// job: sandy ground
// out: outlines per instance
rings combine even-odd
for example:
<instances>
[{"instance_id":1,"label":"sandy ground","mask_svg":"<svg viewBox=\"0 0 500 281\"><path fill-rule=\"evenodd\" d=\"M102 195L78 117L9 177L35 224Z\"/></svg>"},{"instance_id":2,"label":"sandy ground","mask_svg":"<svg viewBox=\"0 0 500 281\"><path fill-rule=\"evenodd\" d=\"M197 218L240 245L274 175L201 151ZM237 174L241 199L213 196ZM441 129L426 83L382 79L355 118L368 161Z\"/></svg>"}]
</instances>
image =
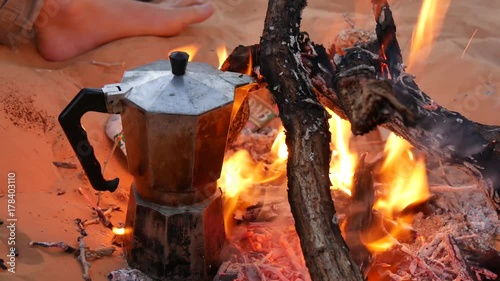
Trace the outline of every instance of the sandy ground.
<instances>
[{"instance_id":1,"label":"sandy ground","mask_svg":"<svg viewBox=\"0 0 500 281\"><path fill-rule=\"evenodd\" d=\"M92 217L88 204L76 190L80 186L90 192L89 184L82 179L82 169L57 169L51 162L56 161L78 163L57 121L57 116L82 87L101 87L105 84L119 82L125 70L167 57L170 50L196 42L201 46L194 60L218 66L215 49L224 44L230 51L239 44L256 44L261 36L267 1L217 0L217 13L208 21L189 28L182 35L172 38L145 37L124 39L106 45L69 61L58 63L49 63L39 56L33 44L23 44L17 52L0 46L0 138L2 142L0 146L0 195L0 219L7 219L7 173L14 172L16 180L15 214L16 222L15 241L20 255L16 258L15 273L0 272L0 280L81 280L81 265L72 257L55 249L35 249L27 246L29 241L64 241L76 245L77 234L73 222L75 218L87 219ZM494 89L500 87L500 22L498 18L500 2L484 0L470 1L452 1L436 44L425 47L431 52L427 59L419 58L412 69L421 88L443 106L459 111L466 116L480 122L500 125L500 92ZM373 29L370 1L318 1L311 1L303 14L303 30L308 31L315 42L329 44L340 30L349 27L344 18L344 13L354 20L357 28ZM412 0L390 1L398 28L398 37L406 59L409 53L412 29L416 22L422 1ZM98 159L105 161L113 145L104 134L105 114L89 113L83 119ZM102 204L124 204L123 194L127 194L132 179L127 171L125 159L118 151L110 160L105 177L121 177L118 193L104 195ZM123 267L124 263L119 249L113 257L93 262L91 269L93 280L104 280L109 271ZM101 225L93 225L88 228L89 237L85 239L92 248L110 244L112 234ZM0 258L7 259L9 231L5 223L0 228ZM124 220L125 213L115 213L112 218L114 224ZM119 64L108 67L90 64L91 60ZM463 58L462 54L471 36L477 28L476 34ZM66 190L65 195L57 195L58 190Z\"/></svg>"}]
</instances>

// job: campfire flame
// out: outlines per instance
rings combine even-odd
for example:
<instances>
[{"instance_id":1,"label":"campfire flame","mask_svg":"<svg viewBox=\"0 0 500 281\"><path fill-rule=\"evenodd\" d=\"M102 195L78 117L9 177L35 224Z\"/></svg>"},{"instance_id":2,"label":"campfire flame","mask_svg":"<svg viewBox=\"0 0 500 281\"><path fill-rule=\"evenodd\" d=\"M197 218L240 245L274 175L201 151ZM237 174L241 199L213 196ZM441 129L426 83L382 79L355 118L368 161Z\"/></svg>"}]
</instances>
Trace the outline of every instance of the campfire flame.
<instances>
[{"instance_id":1,"label":"campfire flame","mask_svg":"<svg viewBox=\"0 0 500 281\"><path fill-rule=\"evenodd\" d=\"M430 53L431 47L435 39L439 33L451 0L424 0L421 9L417 24L414 30L412 37L410 54L408 62L408 68L409 70L413 68L416 61L425 61Z\"/></svg>"},{"instance_id":2,"label":"campfire flame","mask_svg":"<svg viewBox=\"0 0 500 281\"><path fill-rule=\"evenodd\" d=\"M383 183L390 186L390 193L383 198L377 201L374 208L383 214L387 217L394 218L400 215L408 206L426 201L430 196L430 192L428 188L425 162L423 158L416 159L411 151L411 145L405 140L391 133L386 143L385 149L386 157L381 169L383 176Z\"/></svg>"},{"instance_id":3,"label":"campfire flame","mask_svg":"<svg viewBox=\"0 0 500 281\"><path fill-rule=\"evenodd\" d=\"M285 140L285 131L281 126L270 150L272 163L255 162L247 150L239 150L232 155L227 157L222 168L221 176L218 182L224 193L224 212L226 229L226 233L229 237L233 226L233 218L236 208L246 208L239 199L242 192L251 197L251 188L255 185L271 182L285 175L288 152ZM356 165L357 156L349 150L349 142L351 135L350 122L343 120L332 112L328 110L332 117L329 120L331 135L335 137L332 146L332 158L330 168L330 177L332 184L332 189L339 189L350 195L351 191L352 179Z\"/></svg>"},{"instance_id":4,"label":"campfire flame","mask_svg":"<svg viewBox=\"0 0 500 281\"><path fill-rule=\"evenodd\" d=\"M171 50L169 53L176 51L180 51L185 52L189 54L189 58L188 61L192 61L197 53L200 46L192 44L191 45L187 45L179 47L176 48Z\"/></svg>"},{"instance_id":5,"label":"campfire flame","mask_svg":"<svg viewBox=\"0 0 500 281\"><path fill-rule=\"evenodd\" d=\"M271 148L271 152L275 155L276 155L282 160L286 160L288 156L288 149L286 145L285 140L286 137L284 128L281 125L280 131L279 129L280 133L277 136Z\"/></svg>"},{"instance_id":6,"label":"campfire flame","mask_svg":"<svg viewBox=\"0 0 500 281\"><path fill-rule=\"evenodd\" d=\"M250 76L252 75L253 69L253 61L251 48L249 48L249 59L246 72L245 74L249 75Z\"/></svg>"},{"instance_id":7,"label":"campfire flame","mask_svg":"<svg viewBox=\"0 0 500 281\"><path fill-rule=\"evenodd\" d=\"M360 239L367 249L375 254L383 252L391 248L401 238L411 234L409 225L413 222L413 215L409 212L405 213L408 207L416 205L429 199L430 195L427 183L426 166L423 158L413 156L411 144L391 133L386 143L384 150L384 161L374 173L378 174L379 184L377 190L380 194L376 198L373 209L384 225L378 229L373 228L360 234ZM226 234L230 238L235 221L235 214L240 213L244 214L247 208L256 203L254 199L259 197L253 186L272 182L285 176L288 153L286 142L286 134L282 125L269 151L270 156L268 161L256 161L247 150L239 150L225 158L218 184L223 191L225 228ZM358 153L350 150L350 142L352 135L349 121L342 119L327 108L328 113L332 116L329 120L330 131L332 136L332 159L330 165L330 179L332 184L331 189L340 190L350 196L353 181L358 159Z\"/></svg>"},{"instance_id":8,"label":"campfire flame","mask_svg":"<svg viewBox=\"0 0 500 281\"><path fill-rule=\"evenodd\" d=\"M268 183L273 181L281 177L285 174L285 170L283 166L286 161L286 157L280 157L282 150L281 146L278 142L276 145L278 151L277 155L271 152L276 160L270 164L255 161L247 150L242 150L237 151L225 160L222 169L221 176L218 181L218 185L223 189L225 233L229 236L233 227L233 222L234 214L237 208L243 211L254 202L245 202L245 200L240 200L240 196L243 192L252 199L257 195L253 192L252 187L256 185ZM284 140L284 132L282 137Z\"/></svg>"},{"instance_id":9,"label":"campfire flame","mask_svg":"<svg viewBox=\"0 0 500 281\"><path fill-rule=\"evenodd\" d=\"M227 58L228 56L227 51L225 46L219 46L216 51L219 63L218 69L220 69L222 66L224 62Z\"/></svg>"},{"instance_id":10,"label":"campfire flame","mask_svg":"<svg viewBox=\"0 0 500 281\"><path fill-rule=\"evenodd\" d=\"M350 196L351 194L352 180L355 170L358 158L357 155L349 150L349 143L351 136L351 126L349 122L340 118L338 115L327 109L328 113L332 116L329 120L330 131L332 136L332 158L330 164L330 180L332 184L331 189L338 189Z\"/></svg>"},{"instance_id":11,"label":"campfire flame","mask_svg":"<svg viewBox=\"0 0 500 281\"><path fill-rule=\"evenodd\" d=\"M386 143L384 151L385 155L385 159L379 172L382 175L381 180L383 185L382 194L375 203L373 209L377 212L381 214L383 218L393 222L387 230L388 232L381 235L375 231L368 233L361 234L361 239L367 248L373 253L378 253L383 252L391 248L396 242L395 237L400 237L408 234L408 225L412 224L413 220L412 214L404 214L404 211L410 206L424 202L429 199L430 193L427 182L426 168L425 163L423 158L416 159L411 151L411 145L405 140L391 133Z\"/></svg>"}]
</instances>

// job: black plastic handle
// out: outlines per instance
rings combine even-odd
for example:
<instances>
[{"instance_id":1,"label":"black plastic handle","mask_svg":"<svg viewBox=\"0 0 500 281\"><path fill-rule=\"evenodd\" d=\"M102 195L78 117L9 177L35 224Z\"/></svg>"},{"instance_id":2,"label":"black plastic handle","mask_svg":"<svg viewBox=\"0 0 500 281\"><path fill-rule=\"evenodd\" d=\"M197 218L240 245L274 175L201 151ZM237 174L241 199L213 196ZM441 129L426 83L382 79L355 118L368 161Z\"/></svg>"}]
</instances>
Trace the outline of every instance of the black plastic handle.
<instances>
[{"instance_id":1,"label":"black plastic handle","mask_svg":"<svg viewBox=\"0 0 500 281\"><path fill-rule=\"evenodd\" d=\"M106 105L106 98L104 92L100 89L94 89L86 88L81 90L62 112L58 119L61 126L80 162L93 188L98 191L108 191L112 192L117 189L119 182L118 178L108 181L103 178L100 164L96 158L93 147L89 143L86 131L81 125L81 117L86 113L90 111L108 113Z\"/></svg>"}]
</instances>

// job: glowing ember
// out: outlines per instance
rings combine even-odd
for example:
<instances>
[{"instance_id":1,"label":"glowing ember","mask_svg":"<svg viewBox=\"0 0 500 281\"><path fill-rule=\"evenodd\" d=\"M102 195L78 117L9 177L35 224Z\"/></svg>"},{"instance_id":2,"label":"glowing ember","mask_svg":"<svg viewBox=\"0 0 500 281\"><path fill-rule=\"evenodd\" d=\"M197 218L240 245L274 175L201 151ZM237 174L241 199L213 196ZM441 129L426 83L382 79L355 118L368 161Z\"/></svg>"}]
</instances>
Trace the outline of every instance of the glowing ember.
<instances>
[{"instance_id":1,"label":"glowing ember","mask_svg":"<svg viewBox=\"0 0 500 281\"><path fill-rule=\"evenodd\" d=\"M219 63L218 69L220 69L222 66L224 62L227 58L228 56L227 51L225 46L219 46L216 51Z\"/></svg>"},{"instance_id":2,"label":"glowing ember","mask_svg":"<svg viewBox=\"0 0 500 281\"><path fill-rule=\"evenodd\" d=\"M194 58L199 48L199 46L195 45L185 45L187 46L183 46L173 49L168 53L176 51L181 51L185 52L189 54L189 58L188 61L192 61Z\"/></svg>"},{"instance_id":3,"label":"glowing ember","mask_svg":"<svg viewBox=\"0 0 500 281\"><path fill-rule=\"evenodd\" d=\"M113 227L113 229L112 230L115 235L124 235L125 233L125 228L121 228Z\"/></svg>"},{"instance_id":4,"label":"glowing ember","mask_svg":"<svg viewBox=\"0 0 500 281\"><path fill-rule=\"evenodd\" d=\"M431 196L428 188L426 170L424 159L415 159L411 151L411 145L403 139L392 133L388 139L384 150L386 157L380 171L384 188L382 196L377 200L374 206L374 210L378 211L383 217L396 222L390 230L390 233L386 233L375 239L373 233L370 235L366 234L361 236L361 238L367 248L373 252L382 252L392 247L396 239L392 238L404 235L407 230L405 226L413 222L413 215L403 215L402 212L409 206L424 202Z\"/></svg>"},{"instance_id":5,"label":"glowing ember","mask_svg":"<svg viewBox=\"0 0 500 281\"><path fill-rule=\"evenodd\" d=\"M349 143L351 136L351 127L349 122L340 118L336 114L329 110L327 110L332 117L329 120L330 131L332 136L332 159L330 165L330 180L332 184L332 189L337 189L341 190L350 196L351 194L352 180L355 170L357 162L357 155L349 151Z\"/></svg>"},{"instance_id":6,"label":"glowing ember","mask_svg":"<svg viewBox=\"0 0 500 281\"><path fill-rule=\"evenodd\" d=\"M417 24L412 36L411 49L408 64L408 69L411 69L417 59L422 61L426 59L430 52L433 42L439 33L447 10L451 1L452 0L424 0L421 9Z\"/></svg>"}]
</instances>

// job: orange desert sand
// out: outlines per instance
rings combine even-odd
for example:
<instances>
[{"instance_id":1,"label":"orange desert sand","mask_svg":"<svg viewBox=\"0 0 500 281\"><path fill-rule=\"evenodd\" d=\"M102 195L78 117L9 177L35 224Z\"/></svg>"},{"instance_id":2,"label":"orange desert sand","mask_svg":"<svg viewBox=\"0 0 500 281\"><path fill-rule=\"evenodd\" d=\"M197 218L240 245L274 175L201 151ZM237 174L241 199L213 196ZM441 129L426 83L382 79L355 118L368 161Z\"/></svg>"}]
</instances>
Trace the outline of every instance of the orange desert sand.
<instances>
[{"instance_id":1,"label":"orange desert sand","mask_svg":"<svg viewBox=\"0 0 500 281\"><path fill-rule=\"evenodd\" d=\"M229 53L235 46L258 43L262 30L268 1L217 0L215 14L210 20L189 28L179 36L171 38L144 37L124 39L110 43L69 61L57 63L47 62L38 54L33 44L24 44L16 51L0 46L0 139L0 219L6 222L0 228L0 258L7 259L8 250L7 207L7 176L10 171L16 174L15 215L17 219L15 237L19 255L16 259L15 274L7 271L0 272L0 280L71 280L82 280L81 264L72 256L64 253L59 249L29 248L28 241L64 241L76 247L78 234L75 228L74 218L89 219L92 215L88 202L77 191L80 186L96 200L94 193L87 181L82 180L82 170L57 121L57 116L82 87L101 87L105 84L119 82L124 71L160 59L166 59L171 50L194 43L200 44L194 60L218 66L216 48L225 45ZM435 44L426 46L417 53L411 71L416 77L420 87L438 103L452 110L456 110L475 121L490 124L500 125L500 89L500 2L488 0L467 1L456 0L451 3L445 16L441 32L437 36ZM357 1L346 0L332 1L310 1L303 15L302 30L307 31L316 43L330 44L341 30L351 27L345 20L346 16L353 20L356 28L374 30L374 23L369 0ZM406 62L409 56L412 31L417 21L422 0L399 0L390 2L398 30L398 37ZM104 193L101 205L118 204L125 209L132 178L127 171L125 158L118 149L111 159L105 173L107 179L118 177L122 180L116 193ZM112 142L105 136L104 129L107 114L89 113L82 120L101 163L107 158L112 148ZM90 270L93 281L105 280L110 271L126 266L119 248L113 256L92 262ZM112 233L101 225L90 225L87 231L89 235L85 240L90 247L110 246ZM53 161L77 163L78 169L65 169L54 167ZM116 224L125 220L125 212L114 212L111 221ZM464 55L464 50L475 30L477 31ZM92 60L110 64L107 66L91 64ZM445 12L438 10L442 18ZM58 196L60 190L67 192Z\"/></svg>"}]
</instances>

